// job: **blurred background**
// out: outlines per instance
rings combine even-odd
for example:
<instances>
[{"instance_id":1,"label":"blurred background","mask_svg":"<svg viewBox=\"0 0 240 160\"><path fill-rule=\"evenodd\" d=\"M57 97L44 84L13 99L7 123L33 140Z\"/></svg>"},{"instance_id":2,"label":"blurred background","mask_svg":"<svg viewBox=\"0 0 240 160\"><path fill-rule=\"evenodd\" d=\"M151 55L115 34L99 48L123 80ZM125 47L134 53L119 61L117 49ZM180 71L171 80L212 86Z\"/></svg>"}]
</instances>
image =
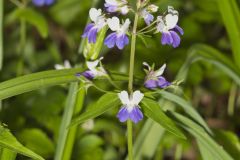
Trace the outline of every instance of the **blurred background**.
<instances>
[{"instance_id":1,"label":"blurred background","mask_svg":"<svg viewBox=\"0 0 240 160\"><path fill-rule=\"evenodd\" d=\"M72 66L84 63L84 57L79 51L82 33L87 22L89 9L95 4L96 8L102 8L104 1L74 0L58 0L50 6L37 7L30 0L25 6L17 6L14 0L4 0L4 51L3 68L0 75L1 82L23 75L48 70L53 70L55 64L63 64L63 60L69 60ZM174 81L180 70L199 43L207 45L228 58L238 67L234 69L239 74L240 62L240 56L236 56L233 45L240 45L239 40L236 44L230 35L240 35L229 28L228 22L218 4L220 0L150 0L159 7L162 14L170 4L179 11L179 24L185 31L180 47L174 48L160 45L160 35L155 35L149 38L145 38L145 43L138 38L137 45L135 74L143 79L144 75L141 62L155 63L159 68L163 63L167 63L167 70L164 76L170 81ZM230 154L239 158L240 154L239 138L240 134L240 119L239 115L240 107L239 88L229 75L219 68L203 60L188 66L189 72L181 85L185 98L188 99L216 134L216 141L225 146ZM68 84L64 85L41 89L6 99L2 103L0 113L0 121L6 124L11 131L21 143L48 160L53 159L61 121L68 91ZM117 160L123 159L127 155L125 133L125 125L119 123L117 118L115 117L117 110L113 110L79 127L72 155L72 160ZM156 131L150 137L146 148L142 153L143 159L166 160L176 159L193 160L201 159L200 152L190 135L187 141L180 140L167 133L161 135ZM111 50L104 48L101 53L104 57L103 63L106 69L128 73L129 54L130 46L121 51L115 48ZM90 89L84 106L91 105L100 93L94 89ZM135 128L134 135L138 135L145 122L141 122ZM234 1L234 7L239 7L240 1L228 0L229 4ZM19 10L20 7L26 7L24 12ZM28 159L19 155L17 159ZM152 145L153 141L157 141L156 146ZM233 25L230 17L229 24ZM100 84L107 88L107 84ZM140 25L144 25L143 20Z\"/></svg>"}]
</instances>

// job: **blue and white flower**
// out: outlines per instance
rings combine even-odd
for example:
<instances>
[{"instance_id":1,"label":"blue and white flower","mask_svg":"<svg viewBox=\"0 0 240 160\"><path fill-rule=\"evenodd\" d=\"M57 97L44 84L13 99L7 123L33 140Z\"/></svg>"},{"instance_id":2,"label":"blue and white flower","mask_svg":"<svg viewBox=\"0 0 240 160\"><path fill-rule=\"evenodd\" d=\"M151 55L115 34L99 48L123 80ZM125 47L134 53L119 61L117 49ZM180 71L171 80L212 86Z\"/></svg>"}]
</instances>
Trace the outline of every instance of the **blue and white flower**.
<instances>
[{"instance_id":1,"label":"blue and white flower","mask_svg":"<svg viewBox=\"0 0 240 160\"><path fill-rule=\"evenodd\" d=\"M166 80L162 75L163 74L166 67L166 64L165 64L157 70L155 71L154 72L154 68L149 66L145 61L144 63L142 64L148 68L147 73L147 75L145 79L144 86L149 89L160 88L165 88L172 84Z\"/></svg>"},{"instance_id":2,"label":"blue and white flower","mask_svg":"<svg viewBox=\"0 0 240 160\"><path fill-rule=\"evenodd\" d=\"M174 8L170 6L169 5L167 15L163 17L164 16L158 16L158 18L157 31L162 33L162 37L161 42L163 45L171 45L175 48L179 46L180 44L181 39L179 35L176 33L178 32L182 35L184 34L183 29L177 25L178 21L178 11L174 10Z\"/></svg>"},{"instance_id":3,"label":"blue and white flower","mask_svg":"<svg viewBox=\"0 0 240 160\"><path fill-rule=\"evenodd\" d=\"M126 15L129 11L128 3L127 0L105 0L105 4L104 5L106 8L107 12L112 13L116 12L120 12L121 14Z\"/></svg>"},{"instance_id":4,"label":"blue and white flower","mask_svg":"<svg viewBox=\"0 0 240 160\"><path fill-rule=\"evenodd\" d=\"M155 5L152 4L150 5L145 8L144 8L140 11L140 15L144 20L147 25L150 25L151 23L152 21L153 23L154 17L151 13L157 12L158 11L158 7Z\"/></svg>"},{"instance_id":5,"label":"blue and white flower","mask_svg":"<svg viewBox=\"0 0 240 160\"><path fill-rule=\"evenodd\" d=\"M128 120L129 119L135 123L137 123L141 120L143 119L143 115L138 104L140 103L144 96L140 91L136 91L131 95L128 94L127 91L122 91L122 92L118 94L119 99L120 99L122 104L123 104L119 111L117 115L117 118L121 121L119 122L124 122Z\"/></svg>"},{"instance_id":6,"label":"blue and white flower","mask_svg":"<svg viewBox=\"0 0 240 160\"><path fill-rule=\"evenodd\" d=\"M91 19L93 23L88 24L85 28L84 32L82 36L84 38L88 38L88 42L91 43L96 43L97 34L107 23L106 24L106 19L104 15L103 16L102 11L101 9L91 8L89 12L90 19Z\"/></svg>"},{"instance_id":7,"label":"blue and white flower","mask_svg":"<svg viewBox=\"0 0 240 160\"><path fill-rule=\"evenodd\" d=\"M54 0L32 0L33 4L38 7L47 6L51 5L56 1Z\"/></svg>"},{"instance_id":8,"label":"blue and white flower","mask_svg":"<svg viewBox=\"0 0 240 160\"><path fill-rule=\"evenodd\" d=\"M107 23L110 29L115 32L108 35L105 40L104 43L108 48L112 48L116 45L119 49L123 49L125 45L128 45L129 43L129 39L127 35L127 34L129 27L130 23L131 23L129 19L126 19L123 25L120 25L120 21L118 17L112 17L114 18L109 18L107 21Z\"/></svg>"},{"instance_id":9,"label":"blue and white flower","mask_svg":"<svg viewBox=\"0 0 240 160\"><path fill-rule=\"evenodd\" d=\"M88 70L87 70L82 73L75 74L77 75L75 76L80 77L81 75L90 80L94 79L94 78L107 76L107 72L106 71L102 66L101 63L100 65L102 59L104 58L102 57L94 61L87 61L86 64L88 68Z\"/></svg>"}]
</instances>

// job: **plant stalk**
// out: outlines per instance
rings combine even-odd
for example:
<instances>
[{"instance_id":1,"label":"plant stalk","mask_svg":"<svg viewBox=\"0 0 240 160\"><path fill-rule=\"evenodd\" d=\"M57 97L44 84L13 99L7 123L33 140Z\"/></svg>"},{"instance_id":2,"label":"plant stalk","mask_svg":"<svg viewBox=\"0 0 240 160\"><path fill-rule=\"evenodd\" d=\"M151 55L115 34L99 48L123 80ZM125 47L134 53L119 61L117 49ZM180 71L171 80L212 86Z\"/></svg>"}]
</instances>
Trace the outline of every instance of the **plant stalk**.
<instances>
[{"instance_id":1,"label":"plant stalk","mask_svg":"<svg viewBox=\"0 0 240 160\"><path fill-rule=\"evenodd\" d=\"M134 66L135 55L136 43L137 24L138 22L138 13L135 13L134 25L133 27L131 43L130 61L129 74L129 79L128 88L129 94L132 94L133 92L133 82ZM132 129L133 129L132 125L132 121L130 120L128 120L127 123L128 142L128 154L129 160L133 160L133 146Z\"/></svg>"}]
</instances>

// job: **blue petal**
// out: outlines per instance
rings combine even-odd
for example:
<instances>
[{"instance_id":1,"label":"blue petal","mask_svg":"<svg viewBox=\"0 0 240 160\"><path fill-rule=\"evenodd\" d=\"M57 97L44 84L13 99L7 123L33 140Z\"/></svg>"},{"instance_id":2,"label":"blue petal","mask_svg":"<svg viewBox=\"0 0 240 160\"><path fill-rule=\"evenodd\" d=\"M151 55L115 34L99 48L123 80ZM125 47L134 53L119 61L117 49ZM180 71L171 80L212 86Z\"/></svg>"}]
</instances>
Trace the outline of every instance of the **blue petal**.
<instances>
[{"instance_id":1,"label":"blue petal","mask_svg":"<svg viewBox=\"0 0 240 160\"><path fill-rule=\"evenodd\" d=\"M97 27L92 27L89 31L87 36L88 38L88 42L91 43L96 43L96 41L98 29Z\"/></svg>"},{"instance_id":2,"label":"blue petal","mask_svg":"<svg viewBox=\"0 0 240 160\"><path fill-rule=\"evenodd\" d=\"M181 42L180 36L174 31L170 31L170 33L172 37L173 40L172 45L174 48L178 47L180 44L180 40Z\"/></svg>"},{"instance_id":3,"label":"blue petal","mask_svg":"<svg viewBox=\"0 0 240 160\"><path fill-rule=\"evenodd\" d=\"M184 33L184 32L182 28L180 26L176 25L174 29L174 31L179 32L182 36Z\"/></svg>"},{"instance_id":4,"label":"blue petal","mask_svg":"<svg viewBox=\"0 0 240 160\"><path fill-rule=\"evenodd\" d=\"M45 0L45 4L48 5L50 5L54 3L56 1L54 0Z\"/></svg>"},{"instance_id":5,"label":"blue petal","mask_svg":"<svg viewBox=\"0 0 240 160\"><path fill-rule=\"evenodd\" d=\"M153 89L158 87L158 84L156 80L150 79L151 80L147 80L144 84L145 87L149 89Z\"/></svg>"},{"instance_id":6,"label":"blue petal","mask_svg":"<svg viewBox=\"0 0 240 160\"><path fill-rule=\"evenodd\" d=\"M154 16L152 14L148 13L147 16L144 17L144 20L147 25L150 25L153 20L154 20Z\"/></svg>"},{"instance_id":7,"label":"blue petal","mask_svg":"<svg viewBox=\"0 0 240 160\"><path fill-rule=\"evenodd\" d=\"M114 13L112 12L117 12L117 8L118 10L117 6L112 5L107 3L104 4L104 5L106 8L107 12Z\"/></svg>"},{"instance_id":8,"label":"blue petal","mask_svg":"<svg viewBox=\"0 0 240 160\"><path fill-rule=\"evenodd\" d=\"M105 45L109 48L113 48L116 42L117 35L115 31L114 33L109 34L106 38L104 42Z\"/></svg>"},{"instance_id":9,"label":"blue petal","mask_svg":"<svg viewBox=\"0 0 240 160\"><path fill-rule=\"evenodd\" d=\"M117 44L118 49L123 49L125 45L127 45L129 42L129 40L127 36L125 35L127 34L119 34L121 35L117 35L116 42L116 46Z\"/></svg>"},{"instance_id":10,"label":"blue petal","mask_svg":"<svg viewBox=\"0 0 240 160\"><path fill-rule=\"evenodd\" d=\"M173 39L170 33L171 32L163 32L162 35L161 43L164 45L169 44L167 45L171 45L173 41Z\"/></svg>"},{"instance_id":11,"label":"blue petal","mask_svg":"<svg viewBox=\"0 0 240 160\"><path fill-rule=\"evenodd\" d=\"M86 71L81 74L85 77L85 78L90 79L90 80L94 78L94 74L89 70Z\"/></svg>"},{"instance_id":12,"label":"blue petal","mask_svg":"<svg viewBox=\"0 0 240 160\"><path fill-rule=\"evenodd\" d=\"M43 6L45 4L45 0L32 0L33 4L39 7Z\"/></svg>"},{"instance_id":13,"label":"blue petal","mask_svg":"<svg viewBox=\"0 0 240 160\"><path fill-rule=\"evenodd\" d=\"M94 28L94 24L92 23L91 23L87 25L84 30L82 37L85 38L87 37L88 33L92 28L93 26Z\"/></svg>"},{"instance_id":14,"label":"blue petal","mask_svg":"<svg viewBox=\"0 0 240 160\"><path fill-rule=\"evenodd\" d=\"M128 117L129 119L129 114L127 109L126 106L122 106L117 115L117 119L118 118L120 122L124 122L127 121Z\"/></svg>"},{"instance_id":15,"label":"blue petal","mask_svg":"<svg viewBox=\"0 0 240 160\"><path fill-rule=\"evenodd\" d=\"M143 119L143 115L141 111L138 106L135 106L131 112L129 113L129 117L135 124L139 122L139 121Z\"/></svg>"},{"instance_id":16,"label":"blue petal","mask_svg":"<svg viewBox=\"0 0 240 160\"><path fill-rule=\"evenodd\" d=\"M161 88L165 88L169 86L170 84L171 86L171 83L167 81L164 77L160 76L158 79L158 86Z\"/></svg>"}]
</instances>

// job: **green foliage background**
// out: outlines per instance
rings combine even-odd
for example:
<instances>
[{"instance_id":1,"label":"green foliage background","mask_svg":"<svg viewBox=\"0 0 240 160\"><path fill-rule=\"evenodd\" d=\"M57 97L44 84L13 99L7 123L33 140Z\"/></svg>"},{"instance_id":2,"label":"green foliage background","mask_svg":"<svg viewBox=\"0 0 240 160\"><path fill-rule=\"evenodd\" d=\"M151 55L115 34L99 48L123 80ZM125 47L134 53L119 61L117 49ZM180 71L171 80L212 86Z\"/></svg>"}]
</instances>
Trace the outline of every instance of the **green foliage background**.
<instances>
[{"instance_id":1,"label":"green foliage background","mask_svg":"<svg viewBox=\"0 0 240 160\"><path fill-rule=\"evenodd\" d=\"M182 140L166 132L154 122L146 119L134 127L135 155L138 159L153 159L157 160L166 159L208 159L229 158L224 153L217 158L206 151L211 149L221 150L212 140L213 139L224 148L234 160L240 157L240 146L239 142L240 126L239 110L240 104L239 93L240 77L240 21L239 6L240 0L154 0L150 1L159 6L162 13L169 4L173 6L180 12L180 25L185 31L180 47L176 49L160 45L160 35L145 39L145 44L139 37L137 41L135 76L144 79L144 73L142 67L142 62L155 63L158 68L165 62L168 66L165 75L170 81L183 80L184 82L178 92L189 102L182 101L165 93L160 93L163 98L158 99L164 110L175 108L178 113L168 113L169 117L180 123L186 130L187 140ZM1 55L3 62L0 78L1 82L20 76L42 71L54 70L54 64L61 64L66 59L70 60L72 65L78 65L80 69L73 69L66 72L60 71L54 74L60 78L54 79L52 71L26 78L39 84L29 88L18 79L12 82L0 84L0 94L1 100L0 121L8 126L11 132L5 131L19 140L10 139L15 143L19 143L19 148L14 148L14 152L26 154L17 154L17 159L28 159L24 156L36 157L39 155L45 159L53 159L56 153L58 137L65 134L59 132L65 106L71 106L71 100L67 100L69 84L54 86L63 82L70 82L77 81L73 74L77 71L84 69L83 64L84 60L83 55L79 51L82 33L88 19L88 11L95 1L83 0L58 0L53 6L40 8L34 7L30 1L26 8L18 8L10 1L4 0L3 27L3 51ZM86 129L80 125L76 130L76 137L71 156L72 160L99 160L103 159L110 160L124 159L127 155L125 125L119 123L116 115L119 107L115 107L94 120L94 127L90 130ZM105 57L103 61L106 68L112 72L128 73L129 46L122 52L116 49L110 50L104 47L101 53ZM188 108L183 108L187 105L195 108L212 130L211 138L202 134L202 132L209 129L201 123L204 129L200 128L188 129L194 123L188 121L187 117L194 119L196 123L200 121L196 116L191 117L192 113ZM94 106L95 101L101 96L100 92L90 87L83 105L83 111L88 107ZM95 82L104 89L111 89L111 85L104 82ZM71 89L78 94L78 88L72 84ZM102 7L104 1L100 1L97 6ZM4 156L5 149L2 148L0 153ZM22 34L26 35L24 39L20 38ZM18 88L19 92L11 89ZM21 30L25 26L25 33ZM53 86L46 88L42 88L43 86ZM0 140L2 134L1 127L0 134ZM147 107L143 110L148 112ZM186 116L179 115L179 112ZM141 25L145 25L142 20ZM42 78L39 82L37 78ZM47 81L52 79L52 83ZM203 141L198 137L203 137ZM29 149L24 148L21 144Z\"/></svg>"}]
</instances>

